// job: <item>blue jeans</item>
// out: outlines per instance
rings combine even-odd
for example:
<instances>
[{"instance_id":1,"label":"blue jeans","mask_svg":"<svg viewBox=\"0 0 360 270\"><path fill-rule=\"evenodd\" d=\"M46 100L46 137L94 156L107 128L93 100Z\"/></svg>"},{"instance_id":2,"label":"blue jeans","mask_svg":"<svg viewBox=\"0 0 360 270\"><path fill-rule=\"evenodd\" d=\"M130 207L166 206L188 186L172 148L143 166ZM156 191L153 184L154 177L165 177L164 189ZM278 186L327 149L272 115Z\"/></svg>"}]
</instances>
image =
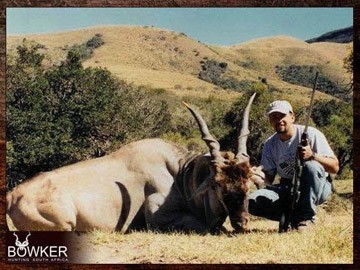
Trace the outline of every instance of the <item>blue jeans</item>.
<instances>
[{"instance_id":1,"label":"blue jeans","mask_svg":"<svg viewBox=\"0 0 360 270\"><path fill-rule=\"evenodd\" d=\"M303 168L303 175L300 184L300 197L294 211L292 221L295 222L303 220L311 220L316 214L316 210L317 206L325 202L331 193L331 184L326 178L326 174L322 165L316 161L312 160L310 161L306 161ZM289 194L289 186L284 183L280 183L280 184L265 188L257 190L250 194L249 199L249 213L256 216L264 217L271 220L278 221L280 220L281 215L289 203L286 196Z\"/></svg>"}]
</instances>

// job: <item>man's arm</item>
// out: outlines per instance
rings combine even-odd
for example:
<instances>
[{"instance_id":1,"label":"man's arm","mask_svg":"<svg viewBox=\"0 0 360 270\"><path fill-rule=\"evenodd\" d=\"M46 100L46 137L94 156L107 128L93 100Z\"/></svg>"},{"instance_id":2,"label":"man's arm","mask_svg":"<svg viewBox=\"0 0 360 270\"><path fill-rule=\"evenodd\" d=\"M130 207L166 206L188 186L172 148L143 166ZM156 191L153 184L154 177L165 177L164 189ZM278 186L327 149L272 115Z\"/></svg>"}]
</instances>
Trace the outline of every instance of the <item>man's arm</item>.
<instances>
[{"instance_id":1,"label":"man's arm","mask_svg":"<svg viewBox=\"0 0 360 270\"><path fill-rule=\"evenodd\" d=\"M337 158L335 157L327 157L313 152L312 156L314 160L315 160L321 164L324 168L326 172L333 174L336 174L339 170L339 162Z\"/></svg>"},{"instance_id":2,"label":"man's arm","mask_svg":"<svg viewBox=\"0 0 360 270\"><path fill-rule=\"evenodd\" d=\"M309 145L301 148L300 155L304 160L308 160L311 159L315 160L321 164L324 168L326 172L333 174L336 174L339 170L339 162L337 158L338 157L328 157L314 152L311 149Z\"/></svg>"}]
</instances>

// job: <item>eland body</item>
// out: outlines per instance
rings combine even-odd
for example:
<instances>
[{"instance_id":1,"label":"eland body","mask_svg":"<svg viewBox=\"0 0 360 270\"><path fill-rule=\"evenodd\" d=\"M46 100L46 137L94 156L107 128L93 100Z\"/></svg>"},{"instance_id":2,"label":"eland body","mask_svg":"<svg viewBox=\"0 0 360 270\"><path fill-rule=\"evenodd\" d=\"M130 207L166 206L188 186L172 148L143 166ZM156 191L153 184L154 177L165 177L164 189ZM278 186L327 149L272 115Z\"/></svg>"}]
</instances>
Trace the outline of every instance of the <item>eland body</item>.
<instances>
[{"instance_id":1,"label":"eland body","mask_svg":"<svg viewBox=\"0 0 360 270\"><path fill-rule=\"evenodd\" d=\"M7 212L15 226L18 230L35 231L39 230L56 231L85 231L95 229L115 230L125 232L132 228L145 226L145 221L141 218L143 204L148 195L155 193L167 196L179 170L179 162L185 151L176 146L158 139L145 139L126 145L117 151L106 156L81 162L37 175L14 188L6 197L7 205Z\"/></svg>"}]
</instances>

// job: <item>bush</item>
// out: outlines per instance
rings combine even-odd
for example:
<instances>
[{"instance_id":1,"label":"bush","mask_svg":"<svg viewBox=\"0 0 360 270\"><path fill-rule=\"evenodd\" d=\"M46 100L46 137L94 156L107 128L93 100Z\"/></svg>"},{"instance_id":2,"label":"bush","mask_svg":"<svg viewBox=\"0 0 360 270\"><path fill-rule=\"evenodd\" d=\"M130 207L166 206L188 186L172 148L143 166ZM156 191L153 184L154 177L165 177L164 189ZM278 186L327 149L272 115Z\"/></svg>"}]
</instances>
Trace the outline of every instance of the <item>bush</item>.
<instances>
[{"instance_id":1,"label":"bush","mask_svg":"<svg viewBox=\"0 0 360 270\"><path fill-rule=\"evenodd\" d=\"M225 73L227 67L227 63L220 63L214 60L208 60L204 61L201 61L202 72L201 70L197 78L212 83L216 85L219 85L221 75Z\"/></svg>"},{"instance_id":2,"label":"bush","mask_svg":"<svg viewBox=\"0 0 360 270\"><path fill-rule=\"evenodd\" d=\"M321 68L317 66L305 65L291 65L289 66L277 66L275 72L285 81L290 83L307 87L312 88L313 86L316 72L318 71L320 72L318 78L317 85L317 89L323 92L342 99L347 101L349 98L347 89L341 85L333 81L332 79L321 73Z\"/></svg>"},{"instance_id":3,"label":"bush","mask_svg":"<svg viewBox=\"0 0 360 270\"><path fill-rule=\"evenodd\" d=\"M227 78L223 78L222 80L220 80L219 86L225 89L231 89L236 91L240 91L247 92L253 90L254 86L255 88L259 83L253 81L247 80L243 80L239 81L238 79L231 77Z\"/></svg>"},{"instance_id":4,"label":"bush","mask_svg":"<svg viewBox=\"0 0 360 270\"><path fill-rule=\"evenodd\" d=\"M96 34L96 35L86 42L86 47L95 49L96 48L97 48L103 45L104 43L104 41L102 39L102 35L100 34Z\"/></svg>"},{"instance_id":5,"label":"bush","mask_svg":"<svg viewBox=\"0 0 360 270\"><path fill-rule=\"evenodd\" d=\"M340 170L338 174L340 175L349 169L353 170L353 151L352 153L353 143L352 135L353 133L353 115L352 104L339 101L332 100L330 101L319 101L314 104L314 109L312 115L314 121L322 132L326 135L332 147L340 162Z\"/></svg>"},{"instance_id":6,"label":"bush","mask_svg":"<svg viewBox=\"0 0 360 270\"><path fill-rule=\"evenodd\" d=\"M171 125L172 125L171 131L161 136L168 140L170 140L182 145L192 151L204 152L209 151L201 136L198 126L194 118L186 108L183 106L173 112ZM185 97L184 101L190 104L194 108L198 110L208 125L210 133L217 139L219 139L230 131L224 122L224 116L229 106L229 102L220 99L212 95L205 99L190 97L191 98Z\"/></svg>"},{"instance_id":7,"label":"bush","mask_svg":"<svg viewBox=\"0 0 360 270\"><path fill-rule=\"evenodd\" d=\"M353 68L354 58L353 49L351 49L347 56L343 59L344 67L346 70L349 75L350 73L350 80L347 86L349 94L352 94L353 90Z\"/></svg>"},{"instance_id":8,"label":"bush","mask_svg":"<svg viewBox=\"0 0 360 270\"><path fill-rule=\"evenodd\" d=\"M258 164L260 163L262 147L266 139L274 132L269 124L268 118L265 112L267 107L273 100L272 94L264 88L254 88L250 90L240 98L235 101L234 102L228 111L225 116L225 122L229 129L229 131L220 141L221 145L225 146L224 150L231 150L236 152L237 148L237 140L238 134L241 128L241 123L243 115L243 112L251 96L255 91L257 95L254 101L250 112L249 121L249 126L250 134L247 141L247 150L253 164Z\"/></svg>"},{"instance_id":9,"label":"bush","mask_svg":"<svg viewBox=\"0 0 360 270\"><path fill-rule=\"evenodd\" d=\"M156 137L170 129L170 114L166 103L149 98L146 92L122 81L117 80L109 71L98 68L83 68L80 61L80 55L73 51L69 52L66 60L59 66L46 71L37 59L43 58L34 45L24 44L19 47L17 59L12 63L8 63L7 84L7 177L9 188L19 183L22 179L30 177L41 171L47 171L94 155L94 152L99 153L111 151L117 148L122 144L147 137ZM29 55L27 62L22 60L23 55Z\"/></svg>"},{"instance_id":10,"label":"bush","mask_svg":"<svg viewBox=\"0 0 360 270\"><path fill-rule=\"evenodd\" d=\"M100 34L96 34L96 35L86 42L82 44L76 44L70 47L69 49L69 53L71 53L79 55L81 60L85 60L90 59L93 54L94 49L98 48L99 47L104 44L104 41L102 39L102 35Z\"/></svg>"},{"instance_id":11,"label":"bush","mask_svg":"<svg viewBox=\"0 0 360 270\"><path fill-rule=\"evenodd\" d=\"M248 80L244 80L240 81L234 77L229 76L225 76L228 64L224 62L218 62L214 60L208 60L204 61L200 61L202 69L198 75L198 78L211 83L224 89L230 89L236 91L244 91L242 92L250 91L255 87L258 82Z\"/></svg>"}]
</instances>

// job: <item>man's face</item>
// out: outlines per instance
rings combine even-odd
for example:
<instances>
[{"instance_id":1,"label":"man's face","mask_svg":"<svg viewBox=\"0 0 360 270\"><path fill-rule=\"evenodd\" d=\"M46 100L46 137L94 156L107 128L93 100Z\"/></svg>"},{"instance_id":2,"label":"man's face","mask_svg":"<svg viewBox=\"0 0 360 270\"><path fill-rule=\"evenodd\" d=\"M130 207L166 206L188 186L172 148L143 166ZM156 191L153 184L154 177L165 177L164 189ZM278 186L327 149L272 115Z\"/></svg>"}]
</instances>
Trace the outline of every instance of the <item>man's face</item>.
<instances>
[{"instance_id":1,"label":"man's face","mask_svg":"<svg viewBox=\"0 0 360 270\"><path fill-rule=\"evenodd\" d=\"M295 120L293 113L284 114L280 112L274 112L269 115L269 118L271 125L277 133L282 134L287 133L291 128Z\"/></svg>"}]
</instances>

